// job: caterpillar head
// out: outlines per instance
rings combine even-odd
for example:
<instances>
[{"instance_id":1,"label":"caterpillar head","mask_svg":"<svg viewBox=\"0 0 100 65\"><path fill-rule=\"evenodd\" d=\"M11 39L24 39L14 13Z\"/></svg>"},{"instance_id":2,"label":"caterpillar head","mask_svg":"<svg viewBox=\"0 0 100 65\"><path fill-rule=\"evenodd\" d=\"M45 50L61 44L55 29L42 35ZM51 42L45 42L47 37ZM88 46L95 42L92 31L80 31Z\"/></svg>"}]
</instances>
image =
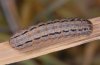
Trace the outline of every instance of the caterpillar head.
<instances>
[{"instance_id":1,"label":"caterpillar head","mask_svg":"<svg viewBox=\"0 0 100 65\"><path fill-rule=\"evenodd\" d=\"M28 35L27 31L28 32L27 30L23 30L17 33L11 37L10 41L9 41L11 46L16 49L22 49L32 46L32 40L29 39Z\"/></svg>"}]
</instances>

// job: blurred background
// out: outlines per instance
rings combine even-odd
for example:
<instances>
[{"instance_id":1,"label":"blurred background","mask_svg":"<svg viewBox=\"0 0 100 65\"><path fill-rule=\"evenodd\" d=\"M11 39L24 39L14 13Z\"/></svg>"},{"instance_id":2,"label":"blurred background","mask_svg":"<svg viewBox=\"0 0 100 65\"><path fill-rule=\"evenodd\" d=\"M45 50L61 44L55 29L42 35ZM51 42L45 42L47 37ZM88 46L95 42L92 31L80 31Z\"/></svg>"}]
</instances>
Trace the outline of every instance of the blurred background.
<instances>
[{"instance_id":1,"label":"blurred background","mask_svg":"<svg viewBox=\"0 0 100 65\"><path fill-rule=\"evenodd\" d=\"M99 17L100 15L100 0L0 0L0 42L2 42L8 40L9 40L10 36L14 34L15 32L19 30L24 29L35 24L37 24L41 22L45 22L49 20L59 19L73 17L77 17L91 19L89 18ZM41 56L36 58L23 61L11 64L8 65L100 65L100 41L92 41L94 42L90 42L86 44L85 44L75 47L68 49L67 49L57 52L52 53L47 55Z\"/></svg>"}]
</instances>

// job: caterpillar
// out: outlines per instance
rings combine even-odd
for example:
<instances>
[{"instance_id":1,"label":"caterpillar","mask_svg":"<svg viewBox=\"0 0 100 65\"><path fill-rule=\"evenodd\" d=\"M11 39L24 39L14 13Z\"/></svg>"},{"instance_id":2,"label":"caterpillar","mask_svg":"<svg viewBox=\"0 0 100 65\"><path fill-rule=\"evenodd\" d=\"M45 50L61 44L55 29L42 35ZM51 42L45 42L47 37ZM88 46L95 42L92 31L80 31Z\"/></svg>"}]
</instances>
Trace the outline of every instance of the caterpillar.
<instances>
[{"instance_id":1,"label":"caterpillar","mask_svg":"<svg viewBox=\"0 0 100 65\"><path fill-rule=\"evenodd\" d=\"M27 30L22 30L19 32L15 34L11 37L9 42L10 42L11 47L15 48L16 49L21 50L23 49L28 51L36 49L39 49L41 47L48 46L52 44L56 44L58 43L53 43L54 40L61 42L59 40L63 39L61 38L67 39L65 38L74 37L72 38L85 35L89 35L91 34L93 30L93 26L91 22L89 20L80 18L67 18L65 19L57 20L49 21L46 23L41 23L37 25L29 27ZM49 43L49 40L51 40L51 43ZM27 48L32 48L28 50L27 49ZM44 43L41 43L42 42Z\"/></svg>"}]
</instances>

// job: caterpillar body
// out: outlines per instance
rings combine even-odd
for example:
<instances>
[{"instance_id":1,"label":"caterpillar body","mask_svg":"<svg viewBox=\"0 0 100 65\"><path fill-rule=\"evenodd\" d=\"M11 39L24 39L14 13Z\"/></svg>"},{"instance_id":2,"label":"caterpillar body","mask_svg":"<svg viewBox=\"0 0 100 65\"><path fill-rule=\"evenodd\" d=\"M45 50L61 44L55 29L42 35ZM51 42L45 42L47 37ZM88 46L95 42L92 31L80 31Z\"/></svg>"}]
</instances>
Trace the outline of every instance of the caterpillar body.
<instances>
[{"instance_id":1,"label":"caterpillar body","mask_svg":"<svg viewBox=\"0 0 100 65\"><path fill-rule=\"evenodd\" d=\"M54 43L52 42L56 39L59 39L55 41L58 41L63 38L66 38L64 39L71 37L76 37L80 36L87 35L91 34L93 30L93 26L91 22L90 21L86 19L76 18L68 18L64 19L51 21L46 22L48 23L42 23L35 26L32 26L26 30L23 30L13 35L10 39L10 44L13 48L21 50L23 49L28 51L30 50L39 49L41 47L48 46L52 44L56 44L58 43ZM50 44L48 40L51 40L51 42ZM28 50L27 49L27 48L32 48ZM41 43L42 42L44 43Z\"/></svg>"}]
</instances>

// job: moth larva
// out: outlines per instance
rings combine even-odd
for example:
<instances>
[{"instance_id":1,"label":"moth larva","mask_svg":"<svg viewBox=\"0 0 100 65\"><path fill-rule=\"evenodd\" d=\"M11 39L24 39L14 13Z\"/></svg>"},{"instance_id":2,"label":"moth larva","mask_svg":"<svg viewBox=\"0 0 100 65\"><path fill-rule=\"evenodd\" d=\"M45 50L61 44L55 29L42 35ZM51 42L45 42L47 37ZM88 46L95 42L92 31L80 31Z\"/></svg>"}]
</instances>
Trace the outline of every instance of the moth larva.
<instances>
[{"instance_id":1,"label":"moth larva","mask_svg":"<svg viewBox=\"0 0 100 65\"><path fill-rule=\"evenodd\" d=\"M93 26L91 22L89 20L78 18L67 18L69 19L65 19L50 21L46 23L42 23L35 26L33 26L27 29L28 30L23 30L18 33L17 33L11 37L10 42L10 44L13 48L21 50L23 49L28 51L30 51L26 49L31 47L34 49L32 50L39 48L41 45L41 47L45 46L49 46L50 44L54 44L53 43L52 41L56 39L58 39L58 40L63 37L64 38L79 36L87 35L91 34L93 30ZM49 43L44 43L49 40L52 39L51 43L47 42ZM43 43L40 42L45 42Z\"/></svg>"}]
</instances>

